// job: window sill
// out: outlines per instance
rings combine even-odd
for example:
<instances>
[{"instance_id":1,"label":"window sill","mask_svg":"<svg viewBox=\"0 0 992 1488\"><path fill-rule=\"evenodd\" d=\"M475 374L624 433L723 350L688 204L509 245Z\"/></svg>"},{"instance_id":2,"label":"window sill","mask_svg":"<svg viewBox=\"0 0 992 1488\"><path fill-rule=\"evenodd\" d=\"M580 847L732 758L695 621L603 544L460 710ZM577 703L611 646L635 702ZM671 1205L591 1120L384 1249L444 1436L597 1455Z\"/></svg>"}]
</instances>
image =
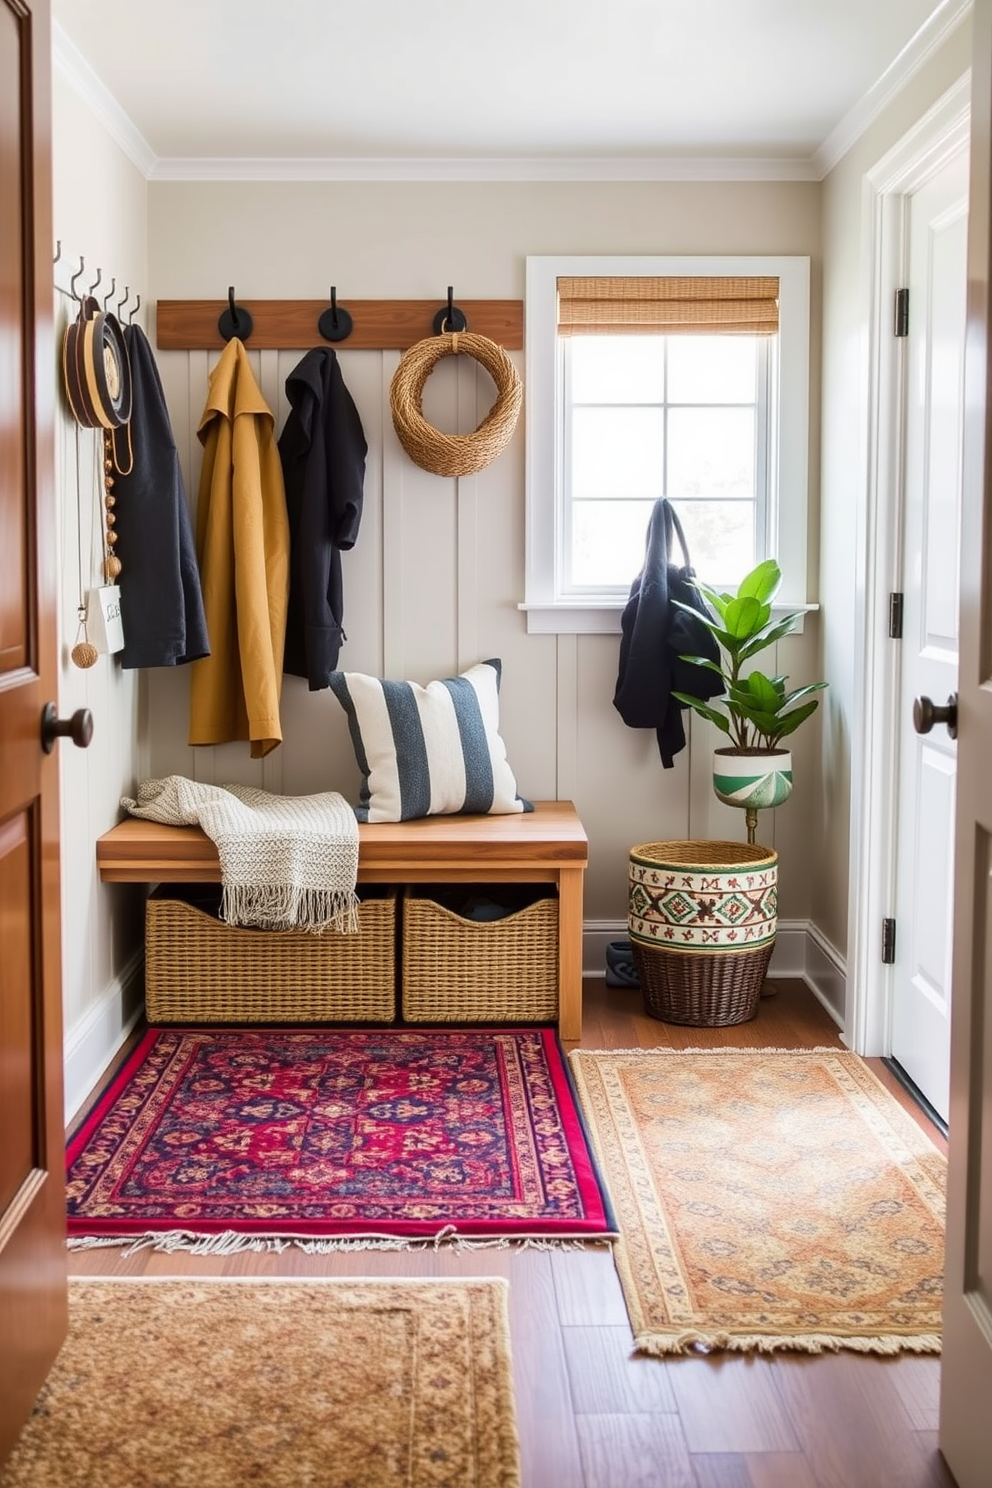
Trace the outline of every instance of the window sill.
<instances>
[{"instance_id":1,"label":"window sill","mask_svg":"<svg viewBox=\"0 0 992 1488\"><path fill-rule=\"evenodd\" d=\"M626 602L612 601L596 602L545 604L520 603L517 608L526 613L527 633L532 634L621 634L621 618ZM793 604L785 603L773 605L773 615L782 616L791 613L805 614L816 612L820 609L819 603ZM801 620L794 633L803 634L804 626Z\"/></svg>"}]
</instances>

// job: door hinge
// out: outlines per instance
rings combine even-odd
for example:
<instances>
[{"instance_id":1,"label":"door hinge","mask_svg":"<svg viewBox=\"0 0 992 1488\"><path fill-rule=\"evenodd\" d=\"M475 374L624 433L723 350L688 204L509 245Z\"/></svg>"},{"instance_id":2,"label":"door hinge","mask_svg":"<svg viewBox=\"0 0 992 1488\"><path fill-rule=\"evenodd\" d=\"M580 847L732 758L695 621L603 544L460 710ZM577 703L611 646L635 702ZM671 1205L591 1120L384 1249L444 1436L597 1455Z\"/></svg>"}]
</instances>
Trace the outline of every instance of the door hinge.
<instances>
[{"instance_id":1,"label":"door hinge","mask_svg":"<svg viewBox=\"0 0 992 1488\"><path fill-rule=\"evenodd\" d=\"M903 620L904 596L902 592L891 592L889 596L889 607L888 632L889 638L898 639L903 638Z\"/></svg>"},{"instance_id":2,"label":"door hinge","mask_svg":"<svg viewBox=\"0 0 992 1488\"><path fill-rule=\"evenodd\" d=\"M882 950L881 959L883 964L895 964L896 922L894 918L884 918L882 929Z\"/></svg>"},{"instance_id":3,"label":"door hinge","mask_svg":"<svg viewBox=\"0 0 992 1488\"><path fill-rule=\"evenodd\" d=\"M907 337L909 332L909 288L903 288L895 291L894 336L899 337Z\"/></svg>"}]
</instances>

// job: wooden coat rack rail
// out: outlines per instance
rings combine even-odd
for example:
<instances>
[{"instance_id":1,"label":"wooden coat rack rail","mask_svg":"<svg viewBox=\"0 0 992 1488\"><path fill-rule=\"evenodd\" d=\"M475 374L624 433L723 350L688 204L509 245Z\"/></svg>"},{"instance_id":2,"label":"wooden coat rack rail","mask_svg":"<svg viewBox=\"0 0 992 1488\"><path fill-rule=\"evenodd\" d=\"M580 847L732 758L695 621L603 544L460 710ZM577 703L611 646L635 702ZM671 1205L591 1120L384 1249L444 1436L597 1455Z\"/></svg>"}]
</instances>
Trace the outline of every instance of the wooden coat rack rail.
<instances>
[{"instance_id":1,"label":"wooden coat rack rail","mask_svg":"<svg viewBox=\"0 0 992 1488\"><path fill-rule=\"evenodd\" d=\"M238 304L250 313L253 327L244 342L248 349L302 350L328 343L345 350L403 350L434 334L433 321L439 309L439 300L342 300L342 307L351 315L353 327L347 338L333 343L323 340L317 323L331 302L318 300L254 300L238 297ZM226 345L217 323L229 306L222 300L159 300L156 315L156 343L159 350L215 350ZM510 352L523 349L523 302L519 300L458 300L458 308L467 319L467 330L488 337Z\"/></svg>"}]
</instances>

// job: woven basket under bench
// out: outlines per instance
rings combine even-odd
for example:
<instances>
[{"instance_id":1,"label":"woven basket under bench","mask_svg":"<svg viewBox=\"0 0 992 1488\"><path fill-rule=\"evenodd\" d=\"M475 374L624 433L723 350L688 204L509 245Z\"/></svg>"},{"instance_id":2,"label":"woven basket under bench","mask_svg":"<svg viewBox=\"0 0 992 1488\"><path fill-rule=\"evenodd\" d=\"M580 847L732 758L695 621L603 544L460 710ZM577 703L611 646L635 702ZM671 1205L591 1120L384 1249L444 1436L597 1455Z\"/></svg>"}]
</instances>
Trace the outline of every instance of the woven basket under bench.
<instances>
[{"instance_id":1,"label":"woven basket under bench","mask_svg":"<svg viewBox=\"0 0 992 1488\"><path fill-rule=\"evenodd\" d=\"M533 901L497 920L473 920L450 907L455 898L467 896L470 886L460 885L456 894L451 887L407 889L402 900L401 1007L404 1020L427 1022L500 1022L555 1021L558 1017L558 898L535 885L524 889L524 896Z\"/></svg>"},{"instance_id":2,"label":"woven basket under bench","mask_svg":"<svg viewBox=\"0 0 992 1488\"><path fill-rule=\"evenodd\" d=\"M217 891L202 887L173 885L153 891L146 903L145 1013L149 1023L391 1022L396 1016L395 979L396 891L362 890L359 933L249 930L230 926L216 918Z\"/></svg>"}]
</instances>

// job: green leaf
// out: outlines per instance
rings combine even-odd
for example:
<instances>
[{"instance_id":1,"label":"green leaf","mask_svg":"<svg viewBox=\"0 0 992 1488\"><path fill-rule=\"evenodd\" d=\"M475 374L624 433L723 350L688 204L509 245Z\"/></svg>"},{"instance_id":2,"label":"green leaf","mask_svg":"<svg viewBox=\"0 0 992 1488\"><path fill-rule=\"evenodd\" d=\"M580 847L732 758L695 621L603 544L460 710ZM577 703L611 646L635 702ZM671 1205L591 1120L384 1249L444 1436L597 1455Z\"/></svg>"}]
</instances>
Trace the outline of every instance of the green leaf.
<instances>
[{"instance_id":1,"label":"green leaf","mask_svg":"<svg viewBox=\"0 0 992 1488\"><path fill-rule=\"evenodd\" d=\"M815 699L780 717L777 722L778 738L784 737L790 734L815 711L819 705Z\"/></svg>"},{"instance_id":2,"label":"green leaf","mask_svg":"<svg viewBox=\"0 0 992 1488\"><path fill-rule=\"evenodd\" d=\"M755 670L744 679L744 684L750 697L754 704L766 711L774 712L778 710L783 700L784 688L777 688L771 680L759 671Z\"/></svg>"},{"instance_id":3,"label":"green leaf","mask_svg":"<svg viewBox=\"0 0 992 1488\"><path fill-rule=\"evenodd\" d=\"M741 582L738 588L738 597L752 596L762 603L770 602L779 588L782 576L779 565L773 560L769 559L756 566Z\"/></svg>"},{"instance_id":4,"label":"green leaf","mask_svg":"<svg viewBox=\"0 0 992 1488\"><path fill-rule=\"evenodd\" d=\"M813 692L827 688L827 682L817 682L817 683L805 685L789 693L782 698L782 708L786 707L794 703L803 697L808 695Z\"/></svg>"},{"instance_id":5,"label":"green leaf","mask_svg":"<svg viewBox=\"0 0 992 1488\"><path fill-rule=\"evenodd\" d=\"M723 620L725 616L726 606L731 602L732 596L725 593L719 593L695 578L692 582L708 603L712 605Z\"/></svg>"},{"instance_id":6,"label":"green leaf","mask_svg":"<svg viewBox=\"0 0 992 1488\"><path fill-rule=\"evenodd\" d=\"M725 715L717 711L701 700L673 690L671 695L680 702L691 708L695 712L715 725L724 733L730 735L730 722Z\"/></svg>"},{"instance_id":7,"label":"green leaf","mask_svg":"<svg viewBox=\"0 0 992 1488\"><path fill-rule=\"evenodd\" d=\"M698 656L680 654L679 659L684 662L697 666L703 667L712 671L722 678L724 674L723 670L720 665L709 658Z\"/></svg>"},{"instance_id":8,"label":"green leaf","mask_svg":"<svg viewBox=\"0 0 992 1488\"><path fill-rule=\"evenodd\" d=\"M770 627L764 634L759 634L750 639L740 648L740 660L745 660L791 633L796 616L787 616Z\"/></svg>"},{"instance_id":9,"label":"green leaf","mask_svg":"<svg viewBox=\"0 0 992 1488\"><path fill-rule=\"evenodd\" d=\"M728 632L739 641L747 641L757 633L764 622L762 616L764 608L756 598L748 596L741 598L735 598L727 605L724 617L724 623Z\"/></svg>"}]
</instances>

